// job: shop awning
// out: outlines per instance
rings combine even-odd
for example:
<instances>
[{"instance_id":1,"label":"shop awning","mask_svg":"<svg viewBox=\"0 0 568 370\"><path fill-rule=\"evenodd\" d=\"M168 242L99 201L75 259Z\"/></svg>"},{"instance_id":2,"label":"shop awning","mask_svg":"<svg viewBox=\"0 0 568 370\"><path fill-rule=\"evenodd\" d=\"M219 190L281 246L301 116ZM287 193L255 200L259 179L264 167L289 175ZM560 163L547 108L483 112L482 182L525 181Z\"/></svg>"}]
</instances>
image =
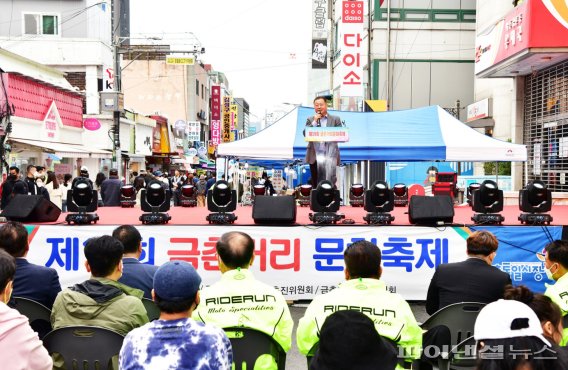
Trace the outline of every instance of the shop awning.
<instances>
[{"instance_id":1,"label":"shop awning","mask_svg":"<svg viewBox=\"0 0 568 370\"><path fill-rule=\"evenodd\" d=\"M59 157L69 157L92 158L112 158L112 153L104 150L90 148L82 145L71 144L55 142L49 142L29 139L15 138L12 137L8 139L12 142L35 148L36 149L48 153L52 153Z\"/></svg>"}]
</instances>

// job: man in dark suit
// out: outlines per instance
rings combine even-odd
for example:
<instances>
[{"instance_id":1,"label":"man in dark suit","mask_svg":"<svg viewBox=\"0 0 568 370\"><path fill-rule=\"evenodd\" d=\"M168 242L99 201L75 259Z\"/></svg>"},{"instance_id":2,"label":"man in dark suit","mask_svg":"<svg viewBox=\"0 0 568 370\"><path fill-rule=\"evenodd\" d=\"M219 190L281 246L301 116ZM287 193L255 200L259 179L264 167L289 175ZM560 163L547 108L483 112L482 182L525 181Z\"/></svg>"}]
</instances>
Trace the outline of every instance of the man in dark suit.
<instances>
[{"instance_id":1,"label":"man in dark suit","mask_svg":"<svg viewBox=\"0 0 568 370\"><path fill-rule=\"evenodd\" d=\"M123 184L119 178L117 169L110 169L109 174L109 178L104 180L101 185L101 196L104 206L120 206L120 190Z\"/></svg>"},{"instance_id":2,"label":"man in dark suit","mask_svg":"<svg viewBox=\"0 0 568 370\"><path fill-rule=\"evenodd\" d=\"M507 284L511 284L511 279L508 274L491 265L497 251L498 242L495 236L487 231L476 231L469 236L466 242L468 259L462 262L443 264L437 268L432 279L427 293L426 308L427 313L431 315L440 309L451 304L461 302L473 302L490 303L503 297L504 289Z\"/></svg>"},{"instance_id":3,"label":"man in dark suit","mask_svg":"<svg viewBox=\"0 0 568 370\"><path fill-rule=\"evenodd\" d=\"M451 304L462 302L473 302L490 303L503 298L505 286L512 283L508 274L492 266L498 247L498 239L489 231L476 231L471 234L466 241L468 259L462 262L443 264L438 266L430 283L427 295L426 306L427 313L431 315L437 311ZM442 350L443 346L451 344L451 332L446 326L436 326L427 331L423 337L423 348L433 345ZM431 369L431 362L436 363L437 357L426 357L422 355L420 369L424 370Z\"/></svg>"},{"instance_id":4,"label":"man in dark suit","mask_svg":"<svg viewBox=\"0 0 568 370\"><path fill-rule=\"evenodd\" d=\"M12 297L21 297L30 299L40 303L51 309L57 295L61 290L58 274L55 269L33 264L27 261L26 257L29 250L28 233L26 229L21 223L10 221L3 225L0 229L0 247L16 258L16 272L13 285Z\"/></svg>"},{"instance_id":5,"label":"man in dark suit","mask_svg":"<svg viewBox=\"0 0 568 370\"><path fill-rule=\"evenodd\" d=\"M151 292L153 288L153 281L154 275L158 268L157 266L141 263L139 260L142 252L142 248L141 244L142 238L139 232L134 226L128 225L122 225L114 230L112 236L120 241L124 245L123 266L122 276L118 281L123 284L142 290L144 293L144 298L152 299Z\"/></svg>"},{"instance_id":6,"label":"man in dark suit","mask_svg":"<svg viewBox=\"0 0 568 370\"><path fill-rule=\"evenodd\" d=\"M337 142L308 142L305 160L310 166L312 185L315 189L319 181L326 180L331 181L335 186L336 180L336 166L340 164L340 154ZM306 127L339 127L343 125L339 116L335 116L327 114L327 106L325 97L316 97L313 102L314 104L315 115L308 118L306 123Z\"/></svg>"}]
</instances>

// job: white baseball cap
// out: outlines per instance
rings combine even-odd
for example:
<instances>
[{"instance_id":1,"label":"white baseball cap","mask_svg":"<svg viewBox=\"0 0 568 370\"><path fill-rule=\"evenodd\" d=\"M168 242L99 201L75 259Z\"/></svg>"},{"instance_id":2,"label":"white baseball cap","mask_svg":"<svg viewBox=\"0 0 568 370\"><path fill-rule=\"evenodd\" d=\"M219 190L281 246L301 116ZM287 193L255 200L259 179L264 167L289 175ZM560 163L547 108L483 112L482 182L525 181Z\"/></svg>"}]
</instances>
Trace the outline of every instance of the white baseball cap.
<instances>
[{"instance_id":1,"label":"white baseball cap","mask_svg":"<svg viewBox=\"0 0 568 370\"><path fill-rule=\"evenodd\" d=\"M88 168L86 166L82 166L80 170L82 172L88 172Z\"/></svg>"},{"instance_id":2,"label":"white baseball cap","mask_svg":"<svg viewBox=\"0 0 568 370\"><path fill-rule=\"evenodd\" d=\"M477 340L511 338L529 336L537 337L547 345L551 346L550 342L544 338L540 321L534 311L527 305L519 301L502 299L486 305L480 312L477 317L474 327L474 339Z\"/></svg>"}]
</instances>

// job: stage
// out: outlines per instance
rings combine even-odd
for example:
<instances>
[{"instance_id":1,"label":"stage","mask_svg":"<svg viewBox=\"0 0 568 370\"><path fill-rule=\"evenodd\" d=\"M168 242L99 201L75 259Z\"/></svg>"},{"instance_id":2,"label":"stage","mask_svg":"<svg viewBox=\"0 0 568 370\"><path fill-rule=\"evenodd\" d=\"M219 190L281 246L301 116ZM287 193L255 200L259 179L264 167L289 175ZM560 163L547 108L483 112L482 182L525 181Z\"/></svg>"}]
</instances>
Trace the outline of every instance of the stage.
<instances>
[{"instance_id":1,"label":"stage","mask_svg":"<svg viewBox=\"0 0 568 370\"><path fill-rule=\"evenodd\" d=\"M554 219L551 226L533 226L521 225L517 218L520 212L516 206L506 206L503 213L505 220L504 226L472 225L472 210L465 206L455 207L454 224L433 227L409 225L407 208L397 208L391 213L396 217L392 225L367 225L362 217L367 213L362 208L340 207L347 220L352 219L355 224L315 225L309 221L309 207L298 207L296 223L291 225L255 225L252 216L252 207L247 206L236 209L238 218L233 225L209 225L205 218L209 212L204 208L191 208L173 207L169 212L172 218L168 225L142 225L138 218L142 212L139 208L102 207L97 210L100 220L96 225L67 225L64 213L55 223L26 225L30 233L30 247L28 258L31 262L55 268L58 272L63 288L84 280L89 276L84 267L85 258L82 249L89 238L111 233L120 224L134 224L143 236L141 262L160 265L169 260L184 260L193 264L203 278L203 284L208 285L218 280L220 275L216 259L215 244L220 235L231 230L245 231L255 239L255 259L252 269L258 278L280 289L288 300L309 299L333 289L344 279L343 264L343 252L350 243L363 239L371 241L379 246L382 252L383 279L391 291L399 293L408 300L425 300L429 282L437 266L443 263L460 261L466 258L466 238L475 230L488 229L496 235L499 241L499 249L493 264L510 274L515 284L524 284L536 291L543 292L546 279L541 252L547 243L568 234L568 206L554 206L551 213Z\"/></svg>"},{"instance_id":2,"label":"stage","mask_svg":"<svg viewBox=\"0 0 568 370\"><path fill-rule=\"evenodd\" d=\"M96 212L100 218L97 225L118 225L123 224L142 225L139 217L143 213L140 208L100 207ZM168 225L207 225L206 217L209 213L206 207L172 207L168 212L172 218ZM363 218L367 214L362 207L342 206L338 212L345 215L345 220L353 220L354 224L348 225L367 225ZM455 214L453 224L461 226L473 225L471 218L473 214L471 207L465 205L454 207ZM246 226L255 225L252 215L252 206L238 206L234 213L238 217L233 226ZM568 205L553 206L550 213L553 217L552 225L568 225ZM506 218L502 225L522 225L518 219L520 212L518 206L505 206L502 215ZM408 207L396 207L391 213L396 219L392 222L392 226L409 226L408 214ZM296 226L305 226L313 224L309 219L310 208L297 206ZM57 221L44 224L65 224L65 215L63 212ZM335 225L345 226L342 220Z\"/></svg>"}]
</instances>

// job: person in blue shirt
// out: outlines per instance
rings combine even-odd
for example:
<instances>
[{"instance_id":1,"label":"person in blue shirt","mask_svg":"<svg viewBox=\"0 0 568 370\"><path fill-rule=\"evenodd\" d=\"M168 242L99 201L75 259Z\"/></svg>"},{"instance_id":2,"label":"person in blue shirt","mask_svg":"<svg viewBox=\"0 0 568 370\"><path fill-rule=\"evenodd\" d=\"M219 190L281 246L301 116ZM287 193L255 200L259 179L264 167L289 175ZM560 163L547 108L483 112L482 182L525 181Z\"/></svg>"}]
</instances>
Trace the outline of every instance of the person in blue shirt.
<instances>
[{"instance_id":1,"label":"person in blue shirt","mask_svg":"<svg viewBox=\"0 0 568 370\"><path fill-rule=\"evenodd\" d=\"M231 344L223 330L214 326L196 322L190 318L193 311L200 303L199 288L202 280L191 264L184 261L168 261L159 268L154 277L154 288L152 292L153 299L160 310L160 318L128 333L124 340L119 357L119 368L123 370L145 369L230 370L233 358Z\"/></svg>"}]
</instances>

